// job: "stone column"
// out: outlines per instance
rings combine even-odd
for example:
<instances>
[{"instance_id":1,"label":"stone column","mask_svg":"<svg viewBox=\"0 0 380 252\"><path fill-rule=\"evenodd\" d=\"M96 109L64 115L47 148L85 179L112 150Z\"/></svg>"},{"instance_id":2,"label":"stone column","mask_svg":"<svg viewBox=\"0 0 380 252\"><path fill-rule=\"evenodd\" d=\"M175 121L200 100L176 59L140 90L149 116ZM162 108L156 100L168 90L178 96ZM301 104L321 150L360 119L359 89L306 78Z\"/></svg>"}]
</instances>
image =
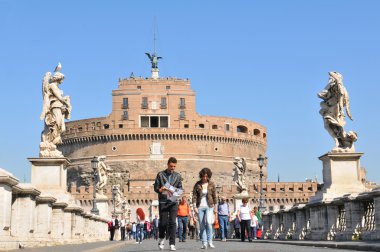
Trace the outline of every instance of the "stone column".
<instances>
[{"instance_id":1,"label":"stone column","mask_svg":"<svg viewBox=\"0 0 380 252\"><path fill-rule=\"evenodd\" d=\"M296 221L295 227L294 234L292 237L293 240L303 240L306 234L307 225L306 212L305 204L302 204L295 206L293 211L295 211Z\"/></svg>"},{"instance_id":2,"label":"stone column","mask_svg":"<svg viewBox=\"0 0 380 252\"><path fill-rule=\"evenodd\" d=\"M68 205L67 203L61 202L57 202L52 204L52 229L51 236L53 240L54 240L56 244L63 244L64 242L64 236L65 228L64 230L65 225L64 210Z\"/></svg>"},{"instance_id":3,"label":"stone column","mask_svg":"<svg viewBox=\"0 0 380 252\"><path fill-rule=\"evenodd\" d=\"M36 209L36 225L35 238L42 240L46 240L50 239L51 235L53 214L52 211L52 205L56 200L57 199L50 195L41 195L36 197L37 206Z\"/></svg>"},{"instance_id":4,"label":"stone column","mask_svg":"<svg viewBox=\"0 0 380 252\"><path fill-rule=\"evenodd\" d=\"M35 188L30 184L21 183L16 185L11 189L15 198L12 205L11 230L11 235L18 238L21 242L33 242L34 233L36 230L36 203L35 199L41 192Z\"/></svg>"},{"instance_id":5,"label":"stone column","mask_svg":"<svg viewBox=\"0 0 380 252\"><path fill-rule=\"evenodd\" d=\"M19 180L10 173L5 170L0 168L0 239L5 238L10 237L11 216L12 196L12 187L18 184Z\"/></svg>"}]
</instances>

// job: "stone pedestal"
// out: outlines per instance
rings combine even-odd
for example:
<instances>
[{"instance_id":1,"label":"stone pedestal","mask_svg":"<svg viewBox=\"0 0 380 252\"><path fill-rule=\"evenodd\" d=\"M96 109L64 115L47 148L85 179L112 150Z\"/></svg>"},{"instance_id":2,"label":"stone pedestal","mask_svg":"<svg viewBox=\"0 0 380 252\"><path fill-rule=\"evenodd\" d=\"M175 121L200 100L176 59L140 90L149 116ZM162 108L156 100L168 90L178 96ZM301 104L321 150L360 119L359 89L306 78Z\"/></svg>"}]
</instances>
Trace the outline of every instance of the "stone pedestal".
<instances>
[{"instance_id":1,"label":"stone pedestal","mask_svg":"<svg viewBox=\"0 0 380 252\"><path fill-rule=\"evenodd\" d=\"M103 217L104 218L110 218L109 213L108 199L107 197L103 195L104 196L97 196L96 203L97 208L99 211L99 216Z\"/></svg>"},{"instance_id":2,"label":"stone pedestal","mask_svg":"<svg viewBox=\"0 0 380 252\"><path fill-rule=\"evenodd\" d=\"M235 212L239 209L242 204L242 200L245 199L250 199L251 197L247 194L237 194L233 196L234 206L234 212ZM250 202L247 203L250 204Z\"/></svg>"},{"instance_id":3,"label":"stone pedestal","mask_svg":"<svg viewBox=\"0 0 380 252\"><path fill-rule=\"evenodd\" d=\"M347 194L364 192L365 190L364 184L361 182L360 171L361 170L360 163L360 158L364 153L350 153L328 153L318 158L323 162L323 178L324 184L322 190L317 192L315 196L310 199L310 203L313 204L319 202L329 202L335 198L340 197Z\"/></svg>"},{"instance_id":4,"label":"stone pedestal","mask_svg":"<svg viewBox=\"0 0 380 252\"><path fill-rule=\"evenodd\" d=\"M67 193L67 171L66 166L71 162L66 158L27 158L32 163L31 178L31 183L35 186L40 190L42 190L46 193L53 195L58 201L69 202L74 202L71 194Z\"/></svg>"},{"instance_id":5,"label":"stone pedestal","mask_svg":"<svg viewBox=\"0 0 380 252\"><path fill-rule=\"evenodd\" d=\"M154 79L158 79L159 77L159 69L155 68L152 68L151 72L152 74L152 78Z\"/></svg>"}]
</instances>

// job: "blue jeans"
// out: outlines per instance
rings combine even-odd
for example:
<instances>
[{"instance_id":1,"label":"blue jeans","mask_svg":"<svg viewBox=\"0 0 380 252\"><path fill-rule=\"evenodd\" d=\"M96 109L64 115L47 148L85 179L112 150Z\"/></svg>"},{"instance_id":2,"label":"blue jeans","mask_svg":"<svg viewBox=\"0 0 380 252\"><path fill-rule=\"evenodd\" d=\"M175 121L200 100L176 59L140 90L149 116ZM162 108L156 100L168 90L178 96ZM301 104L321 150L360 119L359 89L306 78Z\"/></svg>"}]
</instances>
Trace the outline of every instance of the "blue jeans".
<instances>
[{"instance_id":1,"label":"blue jeans","mask_svg":"<svg viewBox=\"0 0 380 252\"><path fill-rule=\"evenodd\" d=\"M142 242L143 231L144 225L142 224L138 224L136 228L136 242Z\"/></svg>"},{"instance_id":2,"label":"blue jeans","mask_svg":"<svg viewBox=\"0 0 380 252\"><path fill-rule=\"evenodd\" d=\"M218 217L220 228L221 237L222 241L223 239L227 239L228 231L228 221L229 217L226 215L219 215Z\"/></svg>"},{"instance_id":3,"label":"blue jeans","mask_svg":"<svg viewBox=\"0 0 380 252\"><path fill-rule=\"evenodd\" d=\"M180 241L185 241L186 239L186 232L187 228L188 218L187 216L178 216L178 221L179 231L178 236Z\"/></svg>"},{"instance_id":4,"label":"blue jeans","mask_svg":"<svg viewBox=\"0 0 380 252\"><path fill-rule=\"evenodd\" d=\"M253 238L254 240L257 236L257 227L251 227L252 240Z\"/></svg>"},{"instance_id":5,"label":"blue jeans","mask_svg":"<svg viewBox=\"0 0 380 252\"><path fill-rule=\"evenodd\" d=\"M210 243L212 242L213 234L213 230L211 220L213 216L213 208L206 207L208 208L199 208L198 210L198 214L200 226L200 239L201 239L203 243L209 242Z\"/></svg>"}]
</instances>

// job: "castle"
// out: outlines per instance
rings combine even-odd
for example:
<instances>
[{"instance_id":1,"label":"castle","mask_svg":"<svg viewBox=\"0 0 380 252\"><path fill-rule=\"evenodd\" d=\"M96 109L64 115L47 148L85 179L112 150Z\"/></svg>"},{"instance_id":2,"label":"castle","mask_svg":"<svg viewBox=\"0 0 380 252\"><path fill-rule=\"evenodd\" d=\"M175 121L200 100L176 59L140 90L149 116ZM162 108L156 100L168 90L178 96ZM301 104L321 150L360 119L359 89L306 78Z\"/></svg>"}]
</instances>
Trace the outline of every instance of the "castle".
<instances>
[{"instance_id":1,"label":"castle","mask_svg":"<svg viewBox=\"0 0 380 252\"><path fill-rule=\"evenodd\" d=\"M189 194L198 178L198 172L204 167L209 167L213 172L213 179L217 186L218 193L222 194L232 202L232 197L238 192L232 179L233 161L234 157L244 157L247 163L246 180L250 194L254 203L258 201L259 193L259 167L257 161L259 154L265 155L267 146L267 128L258 123L242 119L228 117L199 115L196 111L196 93L191 89L190 80L167 77L163 78L158 76L158 68L152 64L152 76L148 78L136 77L132 75L128 78L118 80L118 88L112 91L112 111L108 116L67 122L66 131L62 136L63 142L58 148L71 162L68 168L68 189L76 198L82 207L90 209L92 205L92 171L90 165L93 156L107 155L106 163L112 170L108 177L108 185L104 191L110 200L108 205L112 206L111 185L121 185L121 189L132 210L132 216L138 206L150 211L150 218L156 211L155 201L157 197L152 185L158 171L165 169L167 160L171 155L178 159L177 171L182 174L185 193ZM317 182L293 183L274 183L266 182L267 172L264 165L263 172L265 203L269 210L300 202L306 203L317 190Z\"/></svg>"}]
</instances>

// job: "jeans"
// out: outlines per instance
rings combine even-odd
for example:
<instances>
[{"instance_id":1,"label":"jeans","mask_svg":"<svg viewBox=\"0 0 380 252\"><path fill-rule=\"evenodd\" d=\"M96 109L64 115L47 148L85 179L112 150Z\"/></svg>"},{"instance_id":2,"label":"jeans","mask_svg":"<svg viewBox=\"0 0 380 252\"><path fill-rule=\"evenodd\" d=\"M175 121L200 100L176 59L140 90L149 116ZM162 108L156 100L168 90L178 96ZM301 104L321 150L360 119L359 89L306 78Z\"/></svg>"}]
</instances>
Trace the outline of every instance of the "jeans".
<instances>
[{"instance_id":1,"label":"jeans","mask_svg":"<svg viewBox=\"0 0 380 252\"><path fill-rule=\"evenodd\" d=\"M219 215L218 218L219 223L220 227L221 239L224 240L222 239L227 239L228 233L228 221L229 217L226 215Z\"/></svg>"},{"instance_id":2,"label":"jeans","mask_svg":"<svg viewBox=\"0 0 380 252\"><path fill-rule=\"evenodd\" d=\"M254 227L251 226L251 229L252 239L255 239L257 236L257 227L256 226Z\"/></svg>"},{"instance_id":3,"label":"jeans","mask_svg":"<svg viewBox=\"0 0 380 252\"><path fill-rule=\"evenodd\" d=\"M187 229L188 217L186 216L178 216L177 218L178 220L179 232L178 236L180 241L185 241L186 239L186 233Z\"/></svg>"},{"instance_id":4,"label":"jeans","mask_svg":"<svg viewBox=\"0 0 380 252\"><path fill-rule=\"evenodd\" d=\"M246 241L245 240L246 234L247 231L247 236L250 242L252 238L251 237L251 232L250 225L251 221L250 219L248 220L241 220L241 224L240 222L241 228L241 237L240 237L242 242Z\"/></svg>"},{"instance_id":5,"label":"jeans","mask_svg":"<svg viewBox=\"0 0 380 252\"><path fill-rule=\"evenodd\" d=\"M213 216L213 208L212 208L206 207L208 208L199 208L198 210L198 214L200 225L200 239L201 239L203 243L210 243L212 242L213 234L213 230L211 220Z\"/></svg>"},{"instance_id":6,"label":"jeans","mask_svg":"<svg viewBox=\"0 0 380 252\"><path fill-rule=\"evenodd\" d=\"M160 202L159 205L159 213L160 217L159 228L159 238L164 239L165 235L169 236L169 244L171 245L175 245L176 231L176 219L178 210L178 206L177 204L172 202L164 203Z\"/></svg>"},{"instance_id":7,"label":"jeans","mask_svg":"<svg viewBox=\"0 0 380 252\"><path fill-rule=\"evenodd\" d=\"M143 231L144 225L142 224L138 224L136 228L136 242L142 242Z\"/></svg>"}]
</instances>

